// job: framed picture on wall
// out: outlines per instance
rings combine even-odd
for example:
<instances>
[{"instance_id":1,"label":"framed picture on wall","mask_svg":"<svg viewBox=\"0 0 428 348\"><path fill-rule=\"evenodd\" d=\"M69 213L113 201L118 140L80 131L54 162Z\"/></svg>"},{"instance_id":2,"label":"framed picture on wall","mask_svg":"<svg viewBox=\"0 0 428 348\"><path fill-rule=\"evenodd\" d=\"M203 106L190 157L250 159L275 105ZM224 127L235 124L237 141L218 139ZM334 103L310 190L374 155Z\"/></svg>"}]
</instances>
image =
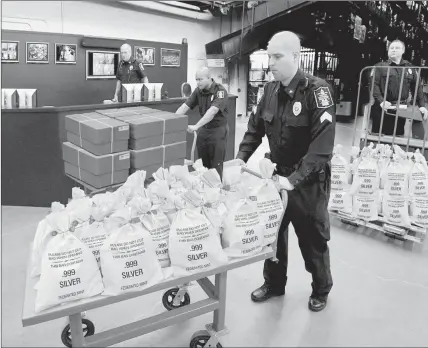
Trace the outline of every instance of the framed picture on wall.
<instances>
[{"instance_id":1,"label":"framed picture on wall","mask_svg":"<svg viewBox=\"0 0 428 348\"><path fill-rule=\"evenodd\" d=\"M49 43L39 42L26 42L26 63L49 63Z\"/></svg>"},{"instance_id":2,"label":"framed picture on wall","mask_svg":"<svg viewBox=\"0 0 428 348\"><path fill-rule=\"evenodd\" d=\"M8 63L19 63L19 42L17 41L8 41L4 40L0 43L2 44L1 61L3 64L3 62Z\"/></svg>"},{"instance_id":3,"label":"framed picture on wall","mask_svg":"<svg viewBox=\"0 0 428 348\"><path fill-rule=\"evenodd\" d=\"M120 53L112 51L96 51L86 50L86 79L115 79L120 58Z\"/></svg>"},{"instance_id":4,"label":"framed picture on wall","mask_svg":"<svg viewBox=\"0 0 428 348\"><path fill-rule=\"evenodd\" d=\"M67 44L55 43L55 63L58 64L76 64L77 50L77 45L73 44Z\"/></svg>"},{"instance_id":5,"label":"framed picture on wall","mask_svg":"<svg viewBox=\"0 0 428 348\"><path fill-rule=\"evenodd\" d=\"M164 67L180 67L180 63L181 51L176 49L171 49L161 48L161 66Z\"/></svg>"},{"instance_id":6,"label":"framed picture on wall","mask_svg":"<svg viewBox=\"0 0 428 348\"><path fill-rule=\"evenodd\" d=\"M138 60L142 60L143 65L146 66L154 66L155 64L155 48L151 47L143 47L135 46L134 49L134 57Z\"/></svg>"}]
</instances>

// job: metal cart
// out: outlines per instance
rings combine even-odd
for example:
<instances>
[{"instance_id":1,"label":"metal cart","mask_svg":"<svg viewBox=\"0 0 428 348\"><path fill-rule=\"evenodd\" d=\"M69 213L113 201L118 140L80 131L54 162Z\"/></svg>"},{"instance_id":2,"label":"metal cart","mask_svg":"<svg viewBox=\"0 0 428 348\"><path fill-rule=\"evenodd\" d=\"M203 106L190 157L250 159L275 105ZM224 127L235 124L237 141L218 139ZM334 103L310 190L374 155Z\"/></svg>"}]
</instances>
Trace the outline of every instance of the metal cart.
<instances>
[{"instance_id":1,"label":"metal cart","mask_svg":"<svg viewBox=\"0 0 428 348\"><path fill-rule=\"evenodd\" d=\"M206 330L196 332L191 338L189 347L221 347L220 337L228 333L225 326L226 300L227 271L231 270L274 257L276 251L268 246L263 249L261 253L253 256L240 259L233 259L226 265L204 272L184 277L168 279L142 291L127 293L122 295L109 297L100 295L87 299L73 302L38 313L34 313L36 293L34 286L38 279L32 278L27 274L22 322L24 327L69 316L71 336L70 341L72 347L103 347L112 345L164 328L207 313L214 312L213 323L206 326ZM171 294L178 284L185 284L196 280L209 298L191 304L182 302L177 308L151 317L95 334L95 328L92 322L86 319L82 319L81 313L85 311L106 306L162 290L169 289L164 295ZM215 275L215 284L212 284L208 277Z\"/></svg>"},{"instance_id":2,"label":"metal cart","mask_svg":"<svg viewBox=\"0 0 428 348\"><path fill-rule=\"evenodd\" d=\"M228 333L225 323L227 271L268 259L276 260L276 241L273 245L265 247L259 254L248 257L232 259L225 265L208 271L177 278L173 277L165 280L145 290L107 297L102 295L61 305L38 313L34 313L36 295L35 284L38 278L33 278L27 273L22 323L24 327L34 325L68 316L69 323L62 332L61 339L66 347L96 347L113 345L184 321L210 312L214 312L212 324L206 325L206 329L195 333L191 338L189 346L193 348L210 347L221 347L220 337ZM84 318L86 311L124 301L165 289L169 289L162 295L162 303L168 311L151 317L95 334L95 325L88 319ZM188 288L191 281L197 281L208 297L207 299L191 304ZM186 162L186 166L194 163L194 153L197 135L195 134L192 150L191 160ZM243 166L241 170L262 178L259 174ZM282 190L281 195L284 206L287 206L287 193ZM215 275L215 285L207 278Z\"/></svg>"},{"instance_id":3,"label":"metal cart","mask_svg":"<svg viewBox=\"0 0 428 348\"><path fill-rule=\"evenodd\" d=\"M426 139L428 123L423 120L420 112L416 106L416 98L413 98L413 105L409 104L397 105L393 108L382 110L380 125L380 131L377 135L372 133L370 124L371 104L365 105L363 119L359 137L357 139L357 119L359 107L363 73L368 70L385 68L388 69L385 85L388 85L390 73L390 67L380 67L370 66L361 70L360 75L359 86L354 124L354 129L352 142L352 146L359 146L360 149L367 145L368 141L379 144L384 143L393 145L395 144L405 148L407 153L409 148L416 149L420 149L422 154L427 158L426 149L428 143ZM368 222L346 213L330 210L330 215L336 217L343 223L357 227L362 226L378 231L391 238L403 241L408 241L416 243L422 243L426 237L427 231L425 227L416 223L411 223L411 225L406 227L392 224L386 221L383 215L379 214L377 221ZM392 135L384 135L380 132L383 128L384 119L385 115L394 116L395 120L394 131ZM399 117L407 120L407 127L404 137L396 136L397 125ZM422 72L428 70L428 67L419 67L413 70L417 70L417 77L416 86L419 86L420 77ZM415 122L420 122L416 136L420 138L412 138L412 129ZM401 100L403 82L405 74L403 72L401 79L398 99ZM371 86L371 91L373 91L374 79L372 79ZM399 67L395 66L395 68L409 69L409 67ZM387 100L386 90L385 88L384 100ZM373 100L373 96L371 92L371 100Z\"/></svg>"}]
</instances>

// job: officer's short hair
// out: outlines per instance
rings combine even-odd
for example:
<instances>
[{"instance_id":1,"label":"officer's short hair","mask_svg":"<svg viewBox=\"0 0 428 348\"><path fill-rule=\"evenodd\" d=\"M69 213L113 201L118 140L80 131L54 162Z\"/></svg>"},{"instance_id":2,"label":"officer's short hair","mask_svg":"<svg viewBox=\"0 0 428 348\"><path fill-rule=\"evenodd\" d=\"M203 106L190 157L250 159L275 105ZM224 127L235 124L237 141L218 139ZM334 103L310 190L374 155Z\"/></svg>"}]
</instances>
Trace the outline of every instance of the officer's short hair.
<instances>
[{"instance_id":1,"label":"officer's short hair","mask_svg":"<svg viewBox=\"0 0 428 348\"><path fill-rule=\"evenodd\" d=\"M401 44L403 48L403 51L405 51L405 47L406 49L404 42L398 39L396 39L391 42L390 43L388 46L388 50L389 48L392 43L396 43L397 42Z\"/></svg>"}]
</instances>

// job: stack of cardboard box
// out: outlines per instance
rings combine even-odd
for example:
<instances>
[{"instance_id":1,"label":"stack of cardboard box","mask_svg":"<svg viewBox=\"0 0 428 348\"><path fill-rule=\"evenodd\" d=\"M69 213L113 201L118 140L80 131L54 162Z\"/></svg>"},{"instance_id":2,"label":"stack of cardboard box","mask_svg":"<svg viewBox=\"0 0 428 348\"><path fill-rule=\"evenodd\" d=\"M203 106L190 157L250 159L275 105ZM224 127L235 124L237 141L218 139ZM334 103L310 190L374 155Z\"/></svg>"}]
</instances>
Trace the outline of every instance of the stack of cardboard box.
<instances>
[{"instance_id":1,"label":"stack of cardboard box","mask_svg":"<svg viewBox=\"0 0 428 348\"><path fill-rule=\"evenodd\" d=\"M96 111L101 114L129 124L130 130L129 147L131 154L131 173L139 170L143 170L147 172L147 177L150 177L158 168L162 167L167 168L172 165L183 165L186 154L186 132L188 124L188 117L185 115L178 115L173 113L151 109L146 107L135 107L131 108L127 108L122 111L120 109L104 111L100 110Z\"/></svg>"},{"instance_id":2,"label":"stack of cardboard box","mask_svg":"<svg viewBox=\"0 0 428 348\"><path fill-rule=\"evenodd\" d=\"M161 167L167 168L173 165L183 165L186 154L186 132L188 124L188 117L142 106L120 109L107 109L89 113L66 116L65 126L67 133L67 142L63 144L63 158L65 162L65 172L70 175L87 183L95 188L99 188L126 181L129 172L133 173L138 170L146 170L148 178Z\"/></svg>"},{"instance_id":3,"label":"stack of cardboard box","mask_svg":"<svg viewBox=\"0 0 428 348\"><path fill-rule=\"evenodd\" d=\"M95 188L100 188L125 182L129 174L130 162L130 153L128 149L129 131L129 125L124 122L101 115L95 112L81 114L71 115L65 116L65 125L68 141L63 144L63 156L65 173L90 185Z\"/></svg>"}]
</instances>

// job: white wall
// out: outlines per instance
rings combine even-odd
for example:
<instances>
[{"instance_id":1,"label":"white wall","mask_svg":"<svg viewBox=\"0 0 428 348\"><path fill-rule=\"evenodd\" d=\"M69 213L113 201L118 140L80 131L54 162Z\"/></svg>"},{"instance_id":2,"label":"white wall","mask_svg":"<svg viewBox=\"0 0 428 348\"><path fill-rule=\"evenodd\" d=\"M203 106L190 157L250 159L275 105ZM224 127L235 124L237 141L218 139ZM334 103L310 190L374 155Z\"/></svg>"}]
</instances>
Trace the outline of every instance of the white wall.
<instances>
[{"instance_id":1,"label":"white wall","mask_svg":"<svg viewBox=\"0 0 428 348\"><path fill-rule=\"evenodd\" d=\"M173 17L134 6L134 10L115 6L114 2L102 4L93 2L75 1L2 1L2 29L41 31L113 38L135 39L175 43L181 43L183 38L187 38L188 44L188 82L195 88L195 71L206 64L205 44L220 37L220 22L218 17L208 21L182 17Z\"/></svg>"},{"instance_id":2,"label":"white wall","mask_svg":"<svg viewBox=\"0 0 428 348\"><path fill-rule=\"evenodd\" d=\"M62 33L112 38L135 39L175 43L181 43L183 38L187 38L188 44L188 81L194 89L196 87L195 76L195 71L206 64L205 44L220 38L220 19L214 17L210 20L198 20L186 17L176 17L136 7L129 8L118 6L116 1L103 3L83 1L2 1L2 28L5 29ZM236 63L229 72L229 92L238 96L237 107L237 114L246 114L247 71L248 64L241 62L240 67L239 82L237 78ZM221 69L216 69L212 72L216 81L221 83ZM228 16L223 18L223 25L222 36L227 35L229 30L225 28L225 24L230 20ZM234 17L232 30L240 29L240 21ZM239 87L242 92L237 92Z\"/></svg>"}]
</instances>

